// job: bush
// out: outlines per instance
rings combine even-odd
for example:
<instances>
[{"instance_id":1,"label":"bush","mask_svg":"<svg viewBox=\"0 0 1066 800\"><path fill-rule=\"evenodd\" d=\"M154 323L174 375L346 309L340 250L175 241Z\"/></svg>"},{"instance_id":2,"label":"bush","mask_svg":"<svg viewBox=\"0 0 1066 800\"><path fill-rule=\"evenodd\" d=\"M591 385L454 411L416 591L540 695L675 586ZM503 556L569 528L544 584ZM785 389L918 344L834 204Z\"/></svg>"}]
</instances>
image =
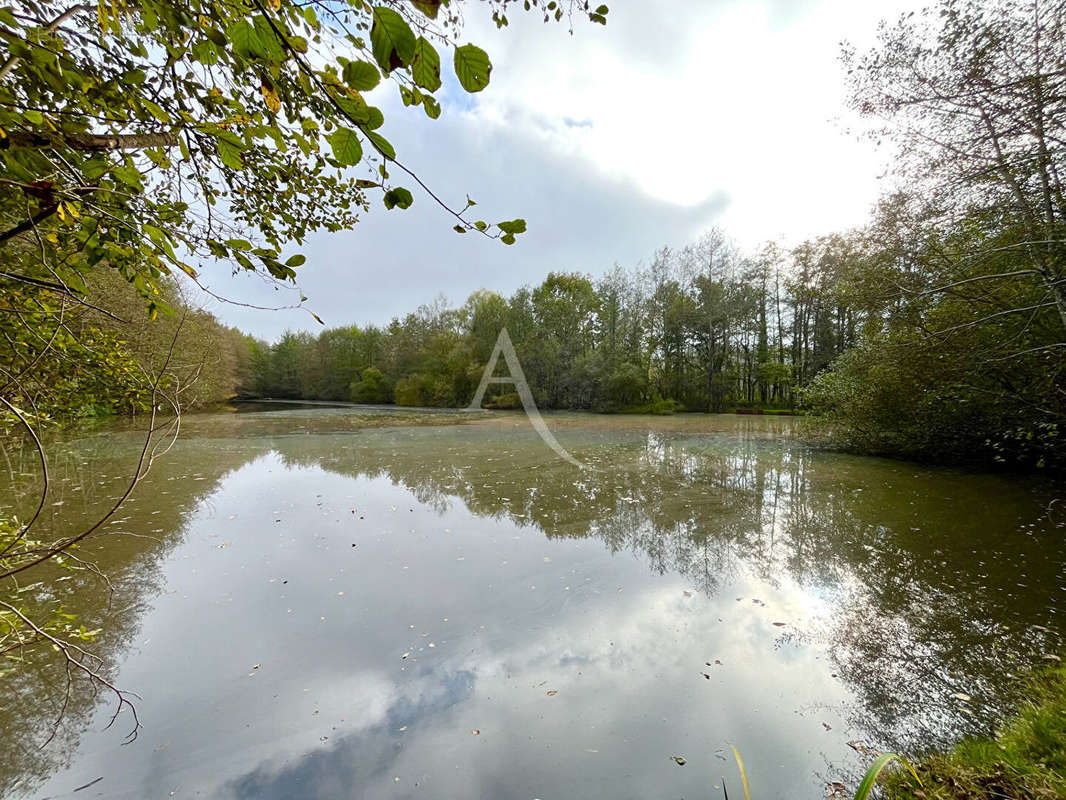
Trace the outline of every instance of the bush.
<instances>
[{"instance_id":1,"label":"bush","mask_svg":"<svg viewBox=\"0 0 1066 800\"><path fill-rule=\"evenodd\" d=\"M650 408L650 413L656 415L671 415L677 412L683 412L686 410L684 404L672 399L662 399L654 401Z\"/></svg>"},{"instance_id":2,"label":"bush","mask_svg":"<svg viewBox=\"0 0 1066 800\"><path fill-rule=\"evenodd\" d=\"M483 403L483 407L493 409L514 409L523 408L520 396L515 392L503 394L497 397L488 399Z\"/></svg>"},{"instance_id":3,"label":"bush","mask_svg":"<svg viewBox=\"0 0 1066 800\"><path fill-rule=\"evenodd\" d=\"M959 334L947 341L935 341L902 335L872 336L837 359L828 370L818 375L801 395L804 405L831 424L825 429L832 444L853 451L935 462L980 462L1042 468L1061 467L1066 461L1066 444L1054 416L1043 411L1049 406L1054 413L1055 396L1048 386L1056 378L1041 376L1041 366L1021 358L1002 363L978 362L971 354L984 344L974 331L969 337ZM1013 396L1002 388L1012 386Z\"/></svg>"},{"instance_id":4,"label":"bush","mask_svg":"<svg viewBox=\"0 0 1066 800\"><path fill-rule=\"evenodd\" d=\"M361 380L351 383L351 399L355 402L359 403L378 404L391 402L391 394L388 384L383 373L375 367L370 367L363 371Z\"/></svg>"},{"instance_id":5,"label":"bush","mask_svg":"<svg viewBox=\"0 0 1066 800\"><path fill-rule=\"evenodd\" d=\"M435 388L435 383L431 377L420 373L415 373L397 381L395 389L395 403L404 406L432 406Z\"/></svg>"}]
</instances>

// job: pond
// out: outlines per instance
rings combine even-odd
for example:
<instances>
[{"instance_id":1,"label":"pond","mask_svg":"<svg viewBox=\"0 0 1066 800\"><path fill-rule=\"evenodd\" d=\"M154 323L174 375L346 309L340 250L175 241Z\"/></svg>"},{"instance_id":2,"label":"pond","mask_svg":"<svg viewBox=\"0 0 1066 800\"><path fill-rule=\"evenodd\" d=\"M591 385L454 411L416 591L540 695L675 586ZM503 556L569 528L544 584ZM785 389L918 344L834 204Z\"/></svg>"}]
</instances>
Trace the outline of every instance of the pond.
<instances>
[{"instance_id":1,"label":"pond","mask_svg":"<svg viewBox=\"0 0 1066 800\"><path fill-rule=\"evenodd\" d=\"M829 781L843 781L852 793L873 749L917 751L991 729L1018 698L1019 678L1059 651L1066 628L1066 515L1050 483L822 452L803 445L790 418L690 415L661 418L558 414L545 417L560 443L590 468L581 471L551 452L522 416L279 407L186 416L183 434L101 536L79 551L102 567L112 585L87 572L24 593L36 609L63 607L103 632L91 648L109 662L114 685L133 692L142 727L134 742L123 744L134 722L125 710L109 729L114 695L77 690L54 737L45 747L64 693L63 672L44 655L0 679L0 794L6 797L417 798L689 798L743 796L731 746L742 754L755 798L819 798ZM143 438L134 425L64 434L52 443L52 485L45 523L55 531L73 531L99 516L127 482ZM7 446L2 496L25 510L39 490L31 453Z\"/></svg>"}]
</instances>

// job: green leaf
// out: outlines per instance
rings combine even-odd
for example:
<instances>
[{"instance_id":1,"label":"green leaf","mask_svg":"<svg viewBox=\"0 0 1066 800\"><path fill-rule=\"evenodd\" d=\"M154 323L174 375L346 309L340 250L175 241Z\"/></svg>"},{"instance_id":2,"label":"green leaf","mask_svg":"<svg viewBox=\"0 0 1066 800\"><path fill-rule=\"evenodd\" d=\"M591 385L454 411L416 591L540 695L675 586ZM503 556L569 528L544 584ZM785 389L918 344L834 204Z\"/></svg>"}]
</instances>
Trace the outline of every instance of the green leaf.
<instances>
[{"instance_id":1,"label":"green leaf","mask_svg":"<svg viewBox=\"0 0 1066 800\"><path fill-rule=\"evenodd\" d=\"M488 86L492 67L487 54L480 48L472 44L468 44L456 48L454 55L454 68L460 83L466 91L473 93L481 91Z\"/></svg>"},{"instance_id":2,"label":"green leaf","mask_svg":"<svg viewBox=\"0 0 1066 800\"><path fill-rule=\"evenodd\" d=\"M441 4L441 0L411 0L413 5L426 16L432 19L437 19L439 8Z\"/></svg>"},{"instance_id":3,"label":"green leaf","mask_svg":"<svg viewBox=\"0 0 1066 800\"><path fill-rule=\"evenodd\" d=\"M263 45L255 28L249 21L241 19L228 28L226 33L235 53L244 58L257 58L263 51Z\"/></svg>"},{"instance_id":4,"label":"green leaf","mask_svg":"<svg viewBox=\"0 0 1066 800\"><path fill-rule=\"evenodd\" d=\"M226 36L223 32L215 28L209 26L204 28L204 32L209 40L220 47L225 47L228 43Z\"/></svg>"},{"instance_id":5,"label":"green leaf","mask_svg":"<svg viewBox=\"0 0 1066 800\"><path fill-rule=\"evenodd\" d=\"M497 227L506 234L520 234L526 232L527 229L526 220L519 218L511 221L504 221L497 223Z\"/></svg>"},{"instance_id":6,"label":"green leaf","mask_svg":"<svg viewBox=\"0 0 1066 800\"><path fill-rule=\"evenodd\" d=\"M369 139L384 156L390 159L395 160L396 155L393 147L390 142L380 135L372 131L363 131Z\"/></svg>"},{"instance_id":7,"label":"green leaf","mask_svg":"<svg viewBox=\"0 0 1066 800\"><path fill-rule=\"evenodd\" d=\"M423 107L427 116L432 119L438 119L441 113L441 106L432 96L425 96L423 99Z\"/></svg>"},{"instance_id":8,"label":"green leaf","mask_svg":"<svg viewBox=\"0 0 1066 800\"><path fill-rule=\"evenodd\" d=\"M369 119L365 127L370 130L375 130L380 127L384 121L384 116L378 107L368 106Z\"/></svg>"},{"instance_id":9,"label":"green leaf","mask_svg":"<svg viewBox=\"0 0 1066 800\"><path fill-rule=\"evenodd\" d=\"M343 72L344 81L353 89L360 91L369 91L375 88L380 81L380 73L374 65L364 61L353 61L345 65Z\"/></svg>"},{"instance_id":10,"label":"green leaf","mask_svg":"<svg viewBox=\"0 0 1066 800\"><path fill-rule=\"evenodd\" d=\"M412 77L417 85L432 92L436 91L441 86L440 69L440 60L439 55L431 43L423 37L419 37L416 43L414 58L412 64Z\"/></svg>"},{"instance_id":11,"label":"green leaf","mask_svg":"<svg viewBox=\"0 0 1066 800\"><path fill-rule=\"evenodd\" d=\"M295 254L286 261L285 265L289 267L297 267L303 265L306 261L306 257L302 254Z\"/></svg>"},{"instance_id":12,"label":"green leaf","mask_svg":"<svg viewBox=\"0 0 1066 800\"><path fill-rule=\"evenodd\" d=\"M402 209L408 209L413 203L413 197L410 191L402 187L398 187L392 189L385 193L384 198L384 203L387 209L398 207Z\"/></svg>"},{"instance_id":13,"label":"green leaf","mask_svg":"<svg viewBox=\"0 0 1066 800\"><path fill-rule=\"evenodd\" d=\"M110 173L115 179L128 186L140 190L142 187L142 177L140 172L132 166L125 165L117 166L111 168Z\"/></svg>"},{"instance_id":14,"label":"green leaf","mask_svg":"<svg viewBox=\"0 0 1066 800\"><path fill-rule=\"evenodd\" d=\"M335 158L341 165L352 166L358 164L362 157L362 148L357 132L348 128L338 127L328 138Z\"/></svg>"},{"instance_id":15,"label":"green leaf","mask_svg":"<svg viewBox=\"0 0 1066 800\"><path fill-rule=\"evenodd\" d=\"M411 63L415 49L415 37L403 17L393 9L382 6L378 6L373 9L373 21L370 35L372 52L380 67L386 72Z\"/></svg>"},{"instance_id":16,"label":"green leaf","mask_svg":"<svg viewBox=\"0 0 1066 800\"><path fill-rule=\"evenodd\" d=\"M227 139L220 138L216 141L219 157L225 166L235 170L241 170L244 166L244 162L241 154L242 148L237 146Z\"/></svg>"},{"instance_id":17,"label":"green leaf","mask_svg":"<svg viewBox=\"0 0 1066 800\"><path fill-rule=\"evenodd\" d=\"M339 97L335 98L337 104L348 118L353 122L359 124L367 124L370 120L370 115L369 108L363 99L358 97Z\"/></svg>"},{"instance_id":18,"label":"green leaf","mask_svg":"<svg viewBox=\"0 0 1066 800\"><path fill-rule=\"evenodd\" d=\"M867 800L882 770L893 760L897 760L906 767L921 786L921 781L913 767L905 759L894 753L882 753L873 763L865 774L855 794L855 800Z\"/></svg>"},{"instance_id":19,"label":"green leaf","mask_svg":"<svg viewBox=\"0 0 1066 800\"><path fill-rule=\"evenodd\" d=\"M286 59L288 55L283 44L278 35L271 26L270 22L264 15L257 15L254 21L254 25L258 38L262 45L263 51L258 57L280 65Z\"/></svg>"},{"instance_id":20,"label":"green leaf","mask_svg":"<svg viewBox=\"0 0 1066 800\"><path fill-rule=\"evenodd\" d=\"M242 239L228 239L224 242L227 246L235 250L246 251L250 251L252 248L252 244L246 240Z\"/></svg>"}]
</instances>

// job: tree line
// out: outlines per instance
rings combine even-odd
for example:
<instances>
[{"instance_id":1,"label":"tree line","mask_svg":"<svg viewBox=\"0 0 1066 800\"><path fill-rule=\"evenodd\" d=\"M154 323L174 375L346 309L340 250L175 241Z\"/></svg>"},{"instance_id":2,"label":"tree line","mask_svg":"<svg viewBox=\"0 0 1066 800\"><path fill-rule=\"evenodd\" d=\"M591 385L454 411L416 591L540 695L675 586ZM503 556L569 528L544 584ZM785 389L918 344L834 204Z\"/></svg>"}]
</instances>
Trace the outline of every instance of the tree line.
<instances>
[{"instance_id":1,"label":"tree line","mask_svg":"<svg viewBox=\"0 0 1066 800\"><path fill-rule=\"evenodd\" d=\"M804 409L831 420L834 442L850 449L933 460L1006 462L1045 466L1060 457L1059 421L1066 410L1061 389L1061 320L1035 283L994 280L1016 263L1017 228L968 215L950 230L923 211L920 197L898 193L881 200L865 227L809 240L789 250L772 242L746 255L717 230L680 249L661 248L648 262L628 270L617 266L598 278L575 272L549 274L540 285L522 287L509 297L481 290L454 308L441 298L387 324L331 328L317 335L289 332L273 345L246 338L242 391L251 396L460 407L470 403L501 329L506 326L539 407L553 409L720 412L741 409ZM516 407L519 401L508 386L494 385L486 396L489 407Z\"/></svg>"},{"instance_id":2,"label":"tree line","mask_svg":"<svg viewBox=\"0 0 1066 800\"><path fill-rule=\"evenodd\" d=\"M465 406L471 400L501 330L507 328L537 403L544 408L613 411L656 407L720 412L738 407L794 408L798 389L856 341L856 310L836 291L848 247L844 237L827 237L789 252L770 244L755 256L744 255L719 231L711 231L690 246L657 251L648 263L626 270L617 265L599 278L576 272L550 273L540 285L522 287L508 297L484 290L473 293L460 307L450 307L443 297L383 326L350 326L328 329L317 335L289 332L273 345L253 340L248 341L250 383L241 388L259 396L432 406ZM488 394L492 404L513 402L513 390L495 385Z\"/></svg>"}]
</instances>

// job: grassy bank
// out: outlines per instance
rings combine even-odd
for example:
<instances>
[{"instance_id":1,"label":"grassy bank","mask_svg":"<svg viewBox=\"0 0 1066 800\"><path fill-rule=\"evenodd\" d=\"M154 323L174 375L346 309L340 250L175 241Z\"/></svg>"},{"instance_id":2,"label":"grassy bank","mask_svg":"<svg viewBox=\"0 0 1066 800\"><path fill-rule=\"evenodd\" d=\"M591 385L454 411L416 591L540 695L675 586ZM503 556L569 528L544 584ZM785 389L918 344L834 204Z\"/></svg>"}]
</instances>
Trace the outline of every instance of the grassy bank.
<instances>
[{"instance_id":1,"label":"grassy bank","mask_svg":"<svg viewBox=\"0 0 1066 800\"><path fill-rule=\"evenodd\" d=\"M923 800L1011 800L1066 798L1066 665L1039 673L1030 683L1029 699L1016 715L1005 723L995 738L967 738L947 753L930 755L914 766L923 783L920 788L904 769L883 776L884 796L893 800L916 798Z\"/></svg>"}]
</instances>

